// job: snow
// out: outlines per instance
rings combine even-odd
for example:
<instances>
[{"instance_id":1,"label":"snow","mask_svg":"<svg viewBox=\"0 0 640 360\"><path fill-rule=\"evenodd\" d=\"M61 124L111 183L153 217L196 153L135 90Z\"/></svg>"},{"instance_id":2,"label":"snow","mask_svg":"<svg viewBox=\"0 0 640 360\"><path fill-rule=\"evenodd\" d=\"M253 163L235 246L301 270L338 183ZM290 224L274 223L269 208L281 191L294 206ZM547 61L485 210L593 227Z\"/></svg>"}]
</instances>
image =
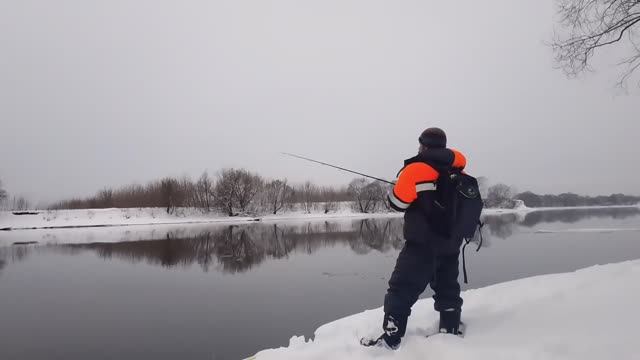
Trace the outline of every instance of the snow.
<instances>
[{"instance_id":1,"label":"snow","mask_svg":"<svg viewBox=\"0 0 640 360\"><path fill-rule=\"evenodd\" d=\"M0 230L52 229L57 228L98 227L133 225L190 224L219 223L223 224L244 223L254 221L263 221L268 222L277 221L318 220L349 218L353 219L364 218L387 217L401 217L403 213L393 212L384 212L364 214L353 211L348 203L340 203L337 210L325 214L322 210L314 210L310 214L300 210L283 212L276 215L256 216L244 216L230 217L217 213L204 213L195 209L178 208L173 214L169 214L162 208L128 208L65 210L49 210L37 211L38 215L15 215L11 212L5 211L0 211ZM495 215L513 213L523 216L527 213L535 211L540 211L570 209L580 209L578 208L529 208L520 206L515 209L485 209L483 213L487 215Z\"/></svg>"},{"instance_id":2,"label":"snow","mask_svg":"<svg viewBox=\"0 0 640 360\"><path fill-rule=\"evenodd\" d=\"M372 214L355 213L347 204L340 204L339 209L326 214L319 210L308 213L301 211L293 211L263 216L238 216L230 217L215 212L205 213L195 209L179 208L172 214L168 214L164 208L122 208L100 209L66 210L50 210L38 211L38 215L15 215L11 212L6 211L0 212L0 229L9 230L43 229L62 228L95 227L101 227L131 225L188 224L218 223L229 224L257 221L315 220L339 218L362 218L402 216L402 213L390 212L384 212Z\"/></svg>"},{"instance_id":3,"label":"snow","mask_svg":"<svg viewBox=\"0 0 640 360\"><path fill-rule=\"evenodd\" d=\"M70 228L36 229L25 231L0 231L0 247L12 245L15 241L30 243L37 243L41 245L70 244L99 242L104 243L122 242L165 239L169 236L175 237L177 233L183 238L187 238L196 236L207 230L205 224L157 224L153 225L121 226L92 227Z\"/></svg>"},{"instance_id":4,"label":"snow","mask_svg":"<svg viewBox=\"0 0 640 360\"><path fill-rule=\"evenodd\" d=\"M324 325L317 329L313 340L293 336L288 347L261 351L254 358L258 360L315 359L410 359L491 360L506 359L513 360L554 359L599 360L606 359L640 359L637 347L637 325L640 321L640 311L636 310L640 302L640 260L615 264L595 266L570 273L533 277L464 292L463 320L468 325L465 339L450 335L439 334L428 338L423 337L438 323L431 299L422 299L415 305L409 321L407 335L397 351L361 347L358 342L360 337L379 335L383 309L368 310Z\"/></svg>"},{"instance_id":5,"label":"snow","mask_svg":"<svg viewBox=\"0 0 640 360\"><path fill-rule=\"evenodd\" d=\"M16 242L25 243L36 243L40 245L75 244L99 242L104 243L159 240L170 238L177 239L193 238L212 230L212 227L226 227L233 224L223 222L213 223L199 223L156 224L148 225L85 227L48 228L13 231L0 231L0 246L10 246ZM287 228L301 232L308 231L308 224L324 225L325 219L308 218L300 221L294 220L286 220ZM352 229L352 217L332 219L332 229L336 231L348 231ZM344 276L340 274L328 273L327 276ZM248 225L261 224L257 222L247 222Z\"/></svg>"}]
</instances>

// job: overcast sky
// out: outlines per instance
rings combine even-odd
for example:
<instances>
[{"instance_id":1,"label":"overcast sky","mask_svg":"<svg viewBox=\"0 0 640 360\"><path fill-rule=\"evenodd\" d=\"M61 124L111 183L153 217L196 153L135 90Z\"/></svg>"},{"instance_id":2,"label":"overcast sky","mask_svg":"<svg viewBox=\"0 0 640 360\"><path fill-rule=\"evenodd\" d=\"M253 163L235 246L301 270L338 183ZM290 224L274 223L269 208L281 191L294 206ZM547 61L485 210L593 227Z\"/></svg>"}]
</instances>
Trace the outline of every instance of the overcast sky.
<instances>
[{"instance_id":1,"label":"overcast sky","mask_svg":"<svg viewBox=\"0 0 640 360\"><path fill-rule=\"evenodd\" d=\"M44 201L92 194L102 187L144 182L167 175L198 177L206 168L211 174L224 167L245 167L269 177L285 177L294 182L308 179L321 184L345 184L354 177L332 169L280 156L281 151L298 153L392 179L406 158L416 153L418 134L427 127L438 126L447 131L450 145L468 154L470 173L515 186L520 190L554 193L569 191L589 194L640 193L636 144L640 133L639 90L619 96L614 87L619 72L613 65L619 57L610 55L599 58L597 72L572 81L554 68L552 52L543 42L551 40L555 17L554 0L503 1L407 1L343 0L302 1L234 0L172 1L0 0L0 178L9 192Z\"/></svg>"}]
</instances>

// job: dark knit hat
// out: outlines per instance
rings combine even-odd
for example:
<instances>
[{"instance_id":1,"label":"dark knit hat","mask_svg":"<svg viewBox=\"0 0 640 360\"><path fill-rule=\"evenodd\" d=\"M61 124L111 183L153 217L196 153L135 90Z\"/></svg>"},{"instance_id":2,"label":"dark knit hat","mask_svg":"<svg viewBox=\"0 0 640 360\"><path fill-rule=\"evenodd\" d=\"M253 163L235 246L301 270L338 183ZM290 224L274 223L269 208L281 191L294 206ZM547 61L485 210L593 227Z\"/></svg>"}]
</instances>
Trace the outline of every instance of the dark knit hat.
<instances>
[{"instance_id":1,"label":"dark knit hat","mask_svg":"<svg viewBox=\"0 0 640 360\"><path fill-rule=\"evenodd\" d=\"M430 148L442 148L446 147L447 140L445 132L439 128L433 127L427 129L423 131L419 138L419 142L423 145Z\"/></svg>"}]
</instances>

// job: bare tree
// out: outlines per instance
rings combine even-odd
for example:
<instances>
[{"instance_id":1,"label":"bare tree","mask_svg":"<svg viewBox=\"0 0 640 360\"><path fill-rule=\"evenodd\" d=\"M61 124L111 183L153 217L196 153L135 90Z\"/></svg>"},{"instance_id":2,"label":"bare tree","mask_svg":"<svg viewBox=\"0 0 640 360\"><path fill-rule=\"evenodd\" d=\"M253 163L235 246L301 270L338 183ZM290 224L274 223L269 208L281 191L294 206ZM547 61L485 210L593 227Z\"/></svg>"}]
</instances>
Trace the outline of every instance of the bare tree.
<instances>
[{"instance_id":1,"label":"bare tree","mask_svg":"<svg viewBox=\"0 0 640 360\"><path fill-rule=\"evenodd\" d=\"M378 207L383 209L387 211L391 211L394 209L392 209L388 199L388 195L390 191L393 191L393 185L382 183L383 182L378 182L379 186L380 185L379 189L377 193L376 200L378 204Z\"/></svg>"},{"instance_id":2,"label":"bare tree","mask_svg":"<svg viewBox=\"0 0 640 360\"><path fill-rule=\"evenodd\" d=\"M389 187L388 185L379 181L373 181L368 185L366 190L368 195L373 201L373 207L370 212L374 212L383 206L382 204L388 205L387 196Z\"/></svg>"},{"instance_id":3,"label":"bare tree","mask_svg":"<svg viewBox=\"0 0 640 360\"><path fill-rule=\"evenodd\" d=\"M248 210L250 205L256 196L261 190L263 186L264 182L262 178L258 175L243 169L239 169L239 177L237 185L238 189L237 194L237 201L240 212L244 213Z\"/></svg>"},{"instance_id":4,"label":"bare tree","mask_svg":"<svg viewBox=\"0 0 640 360\"><path fill-rule=\"evenodd\" d=\"M488 194L485 203L486 206L491 208L495 207L504 208L513 208L515 205L514 195L514 191L508 185L502 184L497 184L488 188Z\"/></svg>"},{"instance_id":5,"label":"bare tree","mask_svg":"<svg viewBox=\"0 0 640 360\"><path fill-rule=\"evenodd\" d=\"M267 202L268 208L271 213L275 215L278 211L282 210L292 196L293 190L287 183L287 179L279 180L279 179L268 182L265 186L265 201Z\"/></svg>"},{"instance_id":6,"label":"bare tree","mask_svg":"<svg viewBox=\"0 0 640 360\"><path fill-rule=\"evenodd\" d=\"M167 177L161 180L160 184L161 188L162 202L166 209L167 213L171 213L175 209L177 201L176 196L178 192L178 187L179 185L177 179Z\"/></svg>"},{"instance_id":7,"label":"bare tree","mask_svg":"<svg viewBox=\"0 0 640 360\"><path fill-rule=\"evenodd\" d=\"M29 209L31 205L29 201L24 196L20 196L18 197L13 197L12 202L11 209L13 210L20 211L24 211Z\"/></svg>"},{"instance_id":8,"label":"bare tree","mask_svg":"<svg viewBox=\"0 0 640 360\"><path fill-rule=\"evenodd\" d=\"M385 189L378 181L370 182L364 178L353 179L349 185L348 190L354 201L354 209L363 213L375 212L378 207L380 199L383 198L386 193Z\"/></svg>"},{"instance_id":9,"label":"bare tree","mask_svg":"<svg viewBox=\"0 0 640 360\"><path fill-rule=\"evenodd\" d=\"M216 205L224 211L230 216L236 215L234 210L237 209L242 213L247 211L249 206L261 188L263 183L262 179L259 175L251 173L244 169L234 169L224 169L220 172L218 181L214 189L214 196Z\"/></svg>"},{"instance_id":10,"label":"bare tree","mask_svg":"<svg viewBox=\"0 0 640 360\"><path fill-rule=\"evenodd\" d=\"M230 216L234 216L234 202L237 190L234 184L237 182L235 170L231 169L222 169L218 175L218 180L214 189L214 197L216 205Z\"/></svg>"},{"instance_id":11,"label":"bare tree","mask_svg":"<svg viewBox=\"0 0 640 360\"><path fill-rule=\"evenodd\" d=\"M619 65L625 67L618 82L619 86L624 87L628 79L640 66L640 41L638 33L640 26L640 0L558 0L560 24L567 32L556 36L551 45L554 51L556 60L560 68L569 76L574 76L586 70L590 70L590 60L597 49L620 42L626 36L631 50L630 54L619 62Z\"/></svg>"},{"instance_id":12,"label":"bare tree","mask_svg":"<svg viewBox=\"0 0 640 360\"><path fill-rule=\"evenodd\" d=\"M325 186L321 188L319 192L320 198L322 202L322 209L325 214L329 213L331 211L336 211L338 208L338 202L339 197L338 193L334 188Z\"/></svg>"},{"instance_id":13,"label":"bare tree","mask_svg":"<svg viewBox=\"0 0 640 360\"><path fill-rule=\"evenodd\" d=\"M113 195L114 193L112 189L108 189L106 188L100 191L99 191L96 197L98 199L96 199L99 204L96 208L109 208L114 207Z\"/></svg>"},{"instance_id":14,"label":"bare tree","mask_svg":"<svg viewBox=\"0 0 640 360\"><path fill-rule=\"evenodd\" d=\"M298 192L300 196L303 209L306 213L310 213L314 205L314 201L318 191L317 186L309 181L306 181L300 188Z\"/></svg>"},{"instance_id":15,"label":"bare tree","mask_svg":"<svg viewBox=\"0 0 640 360\"><path fill-rule=\"evenodd\" d=\"M196 187L195 183L191 180L189 176L185 175L178 181L177 191L174 198L174 202L175 206L182 207L197 207L194 201L195 197Z\"/></svg>"},{"instance_id":16,"label":"bare tree","mask_svg":"<svg viewBox=\"0 0 640 360\"><path fill-rule=\"evenodd\" d=\"M0 209L1 207L1 206L4 202L7 197L8 196L6 191L4 190L2 185L2 181L0 179Z\"/></svg>"},{"instance_id":17,"label":"bare tree","mask_svg":"<svg viewBox=\"0 0 640 360\"><path fill-rule=\"evenodd\" d=\"M354 209L364 213L365 212L366 204L363 204L365 196L364 195L364 189L367 184L367 180L364 178L359 178L351 181L348 187L348 190L351 195L354 202L353 205Z\"/></svg>"},{"instance_id":18,"label":"bare tree","mask_svg":"<svg viewBox=\"0 0 640 360\"><path fill-rule=\"evenodd\" d=\"M194 205L208 212L210 211L213 206L214 184L212 180L209 176L206 170L201 176L197 182L195 186L194 199L195 204Z\"/></svg>"}]
</instances>

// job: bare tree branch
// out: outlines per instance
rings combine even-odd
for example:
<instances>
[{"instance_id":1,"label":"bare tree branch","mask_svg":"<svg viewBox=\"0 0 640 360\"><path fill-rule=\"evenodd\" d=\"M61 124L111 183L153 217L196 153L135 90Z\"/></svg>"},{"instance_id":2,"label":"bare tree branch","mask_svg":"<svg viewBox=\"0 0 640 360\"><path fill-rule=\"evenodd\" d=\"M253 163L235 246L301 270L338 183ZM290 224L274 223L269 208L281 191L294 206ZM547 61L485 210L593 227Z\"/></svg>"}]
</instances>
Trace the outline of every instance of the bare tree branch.
<instances>
[{"instance_id":1,"label":"bare tree branch","mask_svg":"<svg viewBox=\"0 0 640 360\"><path fill-rule=\"evenodd\" d=\"M632 54L618 65L626 65L626 69L622 72L617 86L624 87L627 81L639 67L636 62L640 53L640 49L635 42L637 35L633 30L640 27L640 0L558 0L558 12L560 16L560 26L566 30L564 34L556 36L551 46L555 54L555 59L559 67L569 76L576 76L582 72L590 70L590 61L596 50L622 42L626 34L631 46Z\"/></svg>"}]
</instances>

